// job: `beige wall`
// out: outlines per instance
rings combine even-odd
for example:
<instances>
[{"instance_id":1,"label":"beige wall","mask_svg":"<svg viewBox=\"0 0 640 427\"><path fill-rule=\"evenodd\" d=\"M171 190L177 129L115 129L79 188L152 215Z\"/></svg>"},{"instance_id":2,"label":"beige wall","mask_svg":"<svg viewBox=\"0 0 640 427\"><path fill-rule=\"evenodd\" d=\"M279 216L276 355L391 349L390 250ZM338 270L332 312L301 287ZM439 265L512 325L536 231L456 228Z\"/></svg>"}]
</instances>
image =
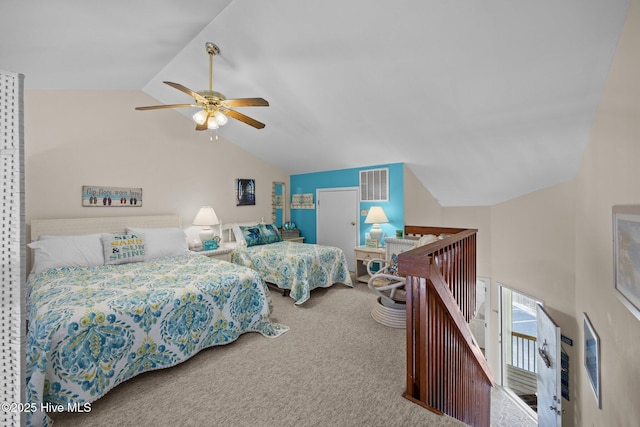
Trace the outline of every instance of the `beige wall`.
<instances>
[{"instance_id":1,"label":"beige wall","mask_svg":"<svg viewBox=\"0 0 640 427\"><path fill-rule=\"evenodd\" d=\"M612 205L640 203L640 0L633 0L594 122L589 145L578 178L576 229L576 280L575 311L582 337L582 313L586 311L601 340L602 410L597 408L581 361L576 364L580 375L577 392L579 409L577 425L597 425L625 426L638 425L640 418L640 321L629 312L616 297L613 291L612 230ZM584 355L580 352L579 361Z\"/></svg>"},{"instance_id":2,"label":"beige wall","mask_svg":"<svg viewBox=\"0 0 640 427\"><path fill-rule=\"evenodd\" d=\"M545 301L547 309L562 328L563 334L573 339L574 347L563 345L570 355L570 384L571 402L562 401L568 411L563 417L563 426L636 426L640 417L640 322L616 297L613 283L612 206L618 204L640 204L640 54L640 0L633 0L593 125L589 141L579 173L574 180L532 193L491 207L488 215L490 274L492 281L492 308L497 309L497 282ZM485 212L476 208L441 209L427 190L420 190L416 178L408 172L405 176L409 193L405 195L407 223L419 221L422 211L432 213L430 217L447 225L461 225L487 218ZM602 407L598 409L586 375L583 359L583 313L587 313L601 341L601 383ZM497 343L496 318L492 318L489 342ZM478 248L479 258L487 248ZM496 373L498 365L495 360L492 366ZM495 348L489 351L495 355Z\"/></svg>"},{"instance_id":3,"label":"beige wall","mask_svg":"<svg viewBox=\"0 0 640 427\"><path fill-rule=\"evenodd\" d=\"M190 237L197 235L198 229L190 225L201 205L212 205L222 222L245 221L271 218L271 181L289 181L288 174L262 161L220 137L218 141L209 141L210 132L196 132L190 119L172 110L134 111L135 106L159 104L156 100L138 91L28 91L25 95L25 118L26 220L48 218L141 215L176 213L181 215L183 225ZM143 187L143 204L141 208L127 207L109 208L81 207L81 190L83 185L95 185L125 187ZM252 178L256 180L256 206L234 206L234 178ZM239 123L231 123L226 126L244 126ZM224 136L224 127L219 133Z\"/></svg>"},{"instance_id":4,"label":"beige wall","mask_svg":"<svg viewBox=\"0 0 640 427\"><path fill-rule=\"evenodd\" d=\"M492 308L498 309L499 284L543 301L545 308L561 328L563 334L574 340L574 347L564 346L570 358L570 402L562 400L566 413L563 419L565 427L576 425L570 421L574 416L575 388L578 372L582 367L577 358L576 348L580 342L574 310L575 284L574 256L575 252L575 182L571 181L538 191L492 207L491 214ZM492 355L499 356L498 335L499 318L496 311L492 311L490 324L494 326L490 332L491 339L487 340ZM496 374L501 369L497 356L490 363Z\"/></svg>"},{"instance_id":5,"label":"beige wall","mask_svg":"<svg viewBox=\"0 0 640 427\"><path fill-rule=\"evenodd\" d=\"M418 179L407 164L404 164L404 204L405 216L404 221L406 225L423 225L421 226L434 225L442 225L442 208L437 201Z\"/></svg>"}]
</instances>

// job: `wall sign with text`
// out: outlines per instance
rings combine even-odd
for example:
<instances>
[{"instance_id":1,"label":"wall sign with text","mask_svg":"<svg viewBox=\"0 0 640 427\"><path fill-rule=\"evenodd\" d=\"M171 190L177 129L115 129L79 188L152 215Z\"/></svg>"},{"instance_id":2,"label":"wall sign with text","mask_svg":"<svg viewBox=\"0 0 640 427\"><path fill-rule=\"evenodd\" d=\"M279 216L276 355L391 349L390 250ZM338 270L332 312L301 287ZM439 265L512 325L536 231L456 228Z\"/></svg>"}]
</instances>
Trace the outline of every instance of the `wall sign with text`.
<instances>
[{"instance_id":1,"label":"wall sign with text","mask_svg":"<svg viewBox=\"0 0 640 427\"><path fill-rule=\"evenodd\" d=\"M82 186L82 207L142 207L142 188L126 188L116 187L94 186Z\"/></svg>"}]
</instances>

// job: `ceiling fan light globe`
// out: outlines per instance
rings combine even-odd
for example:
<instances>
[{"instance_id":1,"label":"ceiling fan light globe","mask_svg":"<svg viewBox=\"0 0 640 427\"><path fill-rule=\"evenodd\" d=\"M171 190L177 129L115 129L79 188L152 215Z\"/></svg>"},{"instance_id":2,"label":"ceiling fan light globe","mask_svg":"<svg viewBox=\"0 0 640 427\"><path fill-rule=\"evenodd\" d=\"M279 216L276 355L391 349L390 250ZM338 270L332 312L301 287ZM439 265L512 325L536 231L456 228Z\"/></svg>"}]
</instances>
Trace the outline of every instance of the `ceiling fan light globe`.
<instances>
[{"instance_id":1,"label":"ceiling fan light globe","mask_svg":"<svg viewBox=\"0 0 640 427\"><path fill-rule=\"evenodd\" d=\"M225 125L228 121L228 119L222 112L218 111L216 111L213 116L214 116L216 122L221 126Z\"/></svg>"},{"instance_id":2,"label":"ceiling fan light globe","mask_svg":"<svg viewBox=\"0 0 640 427\"><path fill-rule=\"evenodd\" d=\"M219 128L219 124L217 122L214 117L209 117L207 124L208 129L214 130Z\"/></svg>"},{"instance_id":3,"label":"ceiling fan light globe","mask_svg":"<svg viewBox=\"0 0 640 427\"><path fill-rule=\"evenodd\" d=\"M201 110L197 112L192 116L195 122L200 125L204 124L207 120L208 114L203 110Z\"/></svg>"}]
</instances>

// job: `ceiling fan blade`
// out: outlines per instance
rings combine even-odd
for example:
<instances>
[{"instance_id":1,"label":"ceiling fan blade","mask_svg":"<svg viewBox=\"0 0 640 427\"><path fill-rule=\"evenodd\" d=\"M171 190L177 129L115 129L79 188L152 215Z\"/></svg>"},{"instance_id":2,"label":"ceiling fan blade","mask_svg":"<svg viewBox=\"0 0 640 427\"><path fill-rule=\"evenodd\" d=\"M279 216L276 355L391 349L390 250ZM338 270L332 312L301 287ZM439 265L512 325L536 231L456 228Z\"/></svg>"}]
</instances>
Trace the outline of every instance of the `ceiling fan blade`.
<instances>
[{"instance_id":1,"label":"ceiling fan blade","mask_svg":"<svg viewBox=\"0 0 640 427\"><path fill-rule=\"evenodd\" d=\"M200 101L208 104L208 100L204 97L196 92L193 91L180 84L166 81L162 82L181 91L193 97L196 101Z\"/></svg>"},{"instance_id":2,"label":"ceiling fan blade","mask_svg":"<svg viewBox=\"0 0 640 427\"><path fill-rule=\"evenodd\" d=\"M198 105L194 104L170 104L166 105L147 106L141 107L135 107L136 110L152 110L158 109L179 108L186 108L199 107Z\"/></svg>"},{"instance_id":3,"label":"ceiling fan blade","mask_svg":"<svg viewBox=\"0 0 640 427\"><path fill-rule=\"evenodd\" d=\"M229 99L222 101L222 104L229 107L235 107L258 106L269 106L269 102L262 98L238 98L234 99Z\"/></svg>"},{"instance_id":4,"label":"ceiling fan blade","mask_svg":"<svg viewBox=\"0 0 640 427\"><path fill-rule=\"evenodd\" d=\"M261 129L265 127L265 124L262 123L243 114L233 110L228 109L224 111L225 116L226 115L250 125L258 129Z\"/></svg>"},{"instance_id":5,"label":"ceiling fan blade","mask_svg":"<svg viewBox=\"0 0 640 427\"><path fill-rule=\"evenodd\" d=\"M197 123L195 130L199 131L203 131L208 129L208 125L206 120L205 122L201 124Z\"/></svg>"}]
</instances>

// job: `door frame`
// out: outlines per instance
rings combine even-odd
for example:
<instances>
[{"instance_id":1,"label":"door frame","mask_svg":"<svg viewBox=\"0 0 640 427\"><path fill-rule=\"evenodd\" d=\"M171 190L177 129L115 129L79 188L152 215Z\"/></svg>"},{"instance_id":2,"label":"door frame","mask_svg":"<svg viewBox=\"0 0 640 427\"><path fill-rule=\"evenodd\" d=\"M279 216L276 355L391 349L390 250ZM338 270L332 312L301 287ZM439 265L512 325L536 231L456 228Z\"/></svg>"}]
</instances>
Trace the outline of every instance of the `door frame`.
<instances>
[{"instance_id":1,"label":"door frame","mask_svg":"<svg viewBox=\"0 0 640 427\"><path fill-rule=\"evenodd\" d=\"M498 357L499 365L499 374L497 377L498 384L504 387L506 380L505 381L506 371L506 365L507 361L504 346L503 348L504 341L503 337L505 329L503 311L504 303L503 299L504 295L503 290L506 289L511 292L515 292L528 298L533 300L544 307L544 301L534 296L498 282L496 282L497 286L498 310L498 347L499 359Z\"/></svg>"},{"instance_id":2,"label":"door frame","mask_svg":"<svg viewBox=\"0 0 640 427\"><path fill-rule=\"evenodd\" d=\"M485 359L490 362L492 355L490 350L492 346L490 342L491 337L489 333L491 329L490 327L491 317L491 279L486 277L477 276L476 280L480 281L484 284L485 288L484 314L485 318L484 333L484 338L485 342L484 351Z\"/></svg>"},{"instance_id":3,"label":"door frame","mask_svg":"<svg viewBox=\"0 0 640 427\"><path fill-rule=\"evenodd\" d=\"M498 308L498 317L497 321L498 325L498 345L497 352L498 350L499 373L496 378L496 383L501 386L506 393L521 409L532 417L537 423L537 413L531 408L509 388L505 386L506 382L507 368L506 351L504 347L504 340L503 338L505 330L503 311L504 303L504 289L508 290L512 293L515 292L528 298L533 300L544 308L544 301L534 296L498 282L496 282L497 288ZM511 339L509 336L508 340L511 344Z\"/></svg>"}]
</instances>

